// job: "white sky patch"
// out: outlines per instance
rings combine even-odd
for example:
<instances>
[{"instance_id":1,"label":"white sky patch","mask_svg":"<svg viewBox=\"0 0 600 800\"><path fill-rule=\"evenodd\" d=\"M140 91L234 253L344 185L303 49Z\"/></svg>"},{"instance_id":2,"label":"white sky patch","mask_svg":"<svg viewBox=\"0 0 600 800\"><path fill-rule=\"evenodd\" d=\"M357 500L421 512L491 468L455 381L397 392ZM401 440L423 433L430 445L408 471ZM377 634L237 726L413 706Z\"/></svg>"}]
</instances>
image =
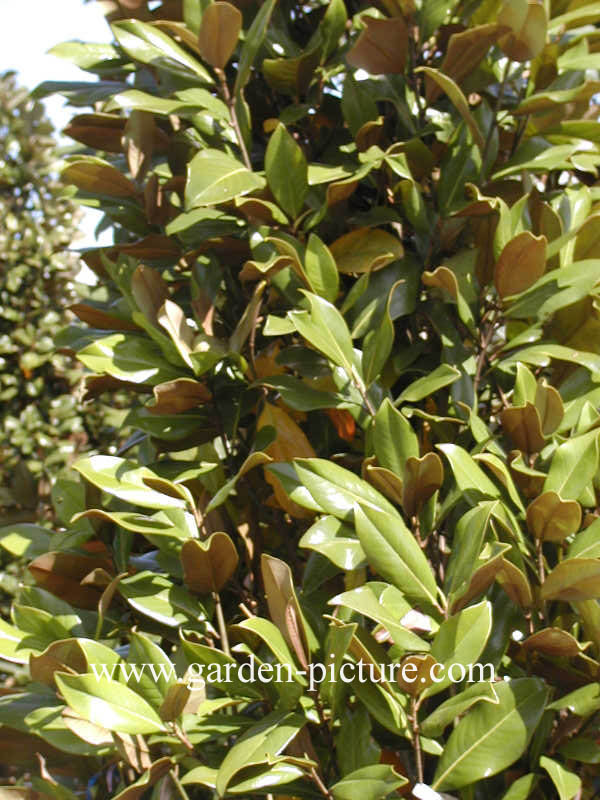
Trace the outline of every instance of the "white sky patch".
<instances>
[{"instance_id":1,"label":"white sky patch","mask_svg":"<svg viewBox=\"0 0 600 800\"><path fill-rule=\"evenodd\" d=\"M419 800L456 800L455 796L444 793L440 793L432 789L429 785L422 783L417 783L413 788L412 795Z\"/></svg>"},{"instance_id":2,"label":"white sky patch","mask_svg":"<svg viewBox=\"0 0 600 800\"><path fill-rule=\"evenodd\" d=\"M82 0L61 0L54 2L47 0L0 0L0 10L3 25L0 29L0 73L10 70L18 72L18 84L31 90L45 80L72 81L95 80L94 76L81 70L70 62L48 54L48 50L63 41L78 40L85 42L111 42L113 37L98 3L94 2L84 4ZM94 230L101 216L100 212L84 209L84 216L79 226L84 236L75 243L76 248L112 243L111 235L104 234L98 242L94 236ZM63 97L58 95L44 100L47 113L58 133L63 129L76 111L67 106Z\"/></svg>"}]
</instances>

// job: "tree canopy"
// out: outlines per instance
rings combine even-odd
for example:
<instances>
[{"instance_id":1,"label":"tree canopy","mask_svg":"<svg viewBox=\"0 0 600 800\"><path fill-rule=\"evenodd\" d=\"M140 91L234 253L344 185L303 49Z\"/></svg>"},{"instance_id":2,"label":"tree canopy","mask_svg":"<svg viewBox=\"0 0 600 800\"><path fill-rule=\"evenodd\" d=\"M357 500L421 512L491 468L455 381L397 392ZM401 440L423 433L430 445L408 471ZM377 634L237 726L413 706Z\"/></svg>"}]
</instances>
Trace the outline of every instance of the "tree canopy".
<instances>
[{"instance_id":1,"label":"tree canopy","mask_svg":"<svg viewBox=\"0 0 600 800\"><path fill-rule=\"evenodd\" d=\"M0 531L0 545L27 560L29 575L0 631L0 655L19 671L19 692L0 697L0 732L24 743L20 762L35 791L55 797L180 798L270 797L377 800L408 795L463 800L592 797L599 779L600 525L598 518L600 409L598 123L593 99L600 89L598 4L579 0L382 0L371 6L350 2L148 2L123 0L107 4L115 41L109 45L66 42L54 50L90 73L90 81L41 84L36 97L59 91L78 109L65 132L81 147L69 157L61 179L76 188L79 202L101 209L115 242L83 254L98 277L98 291L73 309L79 318L55 339L85 366L88 398L116 389L128 393L130 438L120 447L78 459L55 491L58 526L7 526ZM252 667L287 667L291 680L243 679ZM471 665L489 665L493 673L468 682ZM342 679L360 664L371 676Z\"/></svg>"}]
</instances>

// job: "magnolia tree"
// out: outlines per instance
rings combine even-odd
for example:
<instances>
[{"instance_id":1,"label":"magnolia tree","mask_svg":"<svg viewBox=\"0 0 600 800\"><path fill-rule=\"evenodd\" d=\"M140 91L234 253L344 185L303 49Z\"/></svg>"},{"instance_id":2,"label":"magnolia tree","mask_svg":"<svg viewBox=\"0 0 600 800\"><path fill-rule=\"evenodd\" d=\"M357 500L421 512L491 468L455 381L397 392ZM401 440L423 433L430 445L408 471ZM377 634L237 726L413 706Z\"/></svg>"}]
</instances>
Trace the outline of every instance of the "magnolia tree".
<instances>
[{"instance_id":1,"label":"magnolia tree","mask_svg":"<svg viewBox=\"0 0 600 800\"><path fill-rule=\"evenodd\" d=\"M598 164L600 133L592 98L600 91L599 5L583 0L505 1L382 0L370 8L348 1L109 2L114 44L65 43L54 50L92 74L88 82L42 84L37 95L60 91L78 110L66 131L81 146L62 173L83 203L101 209L115 244L84 254L104 293L104 301L77 305L79 319L56 339L88 368L87 391L92 398L117 387L128 393L131 437L121 451L80 459L56 496L62 528L6 527L2 536L29 559L29 574L1 631L0 656L18 667L18 689L0 698L0 739L14 757L16 792L63 798L313 798L364 800L403 796L475 799L592 798L599 782L600 524L598 520L600 369Z\"/></svg>"},{"instance_id":2,"label":"magnolia tree","mask_svg":"<svg viewBox=\"0 0 600 800\"><path fill-rule=\"evenodd\" d=\"M40 500L46 503L51 479L80 452L98 444L109 418L102 404L85 415L79 397L71 391L82 377L83 367L71 358L55 351L55 336L69 319L67 308L78 300L75 279L81 265L75 253L67 250L77 241L80 212L72 198L73 190L58 179L59 163L53 129L41 103L30 98L26 89L19 87L14 73L0 74L0 506L3 522L34 521Z\"/></svg>"},{"instance_id":3,"label":"magnolia tree","mask_svg":"<svg viewBox=\"0 0 600 800\"><path fill-rule=\"evenodd\" d=\"M33 479L64 464L74 449L74 440L84 432L75 399L69 393L73 364L54 353L54 337L66 321L65 307L73 297L72 284L76 260L64 252L74 238L76 230L76 206L68 196L53 167L56 157L52 126L45 116L42 104L29 99L27 90L18 87L14 73L0 74L0 401L1 405L0 460L0 504L17 517L20 509L35 508L38 501Z\"/></svg>"}]
</instances>

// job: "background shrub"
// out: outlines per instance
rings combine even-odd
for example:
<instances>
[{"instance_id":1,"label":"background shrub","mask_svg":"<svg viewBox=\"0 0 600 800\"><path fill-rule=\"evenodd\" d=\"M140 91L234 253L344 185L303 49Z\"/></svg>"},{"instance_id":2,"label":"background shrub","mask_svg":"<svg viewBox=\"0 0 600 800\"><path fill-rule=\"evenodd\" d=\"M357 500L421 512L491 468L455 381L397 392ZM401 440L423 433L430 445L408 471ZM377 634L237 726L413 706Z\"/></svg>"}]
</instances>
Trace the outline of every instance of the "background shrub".
<instances>
[{"instance_id":1,"label":"background shrub","mask_svg":"<svg viewBox=\"0 0 600 800\"><path fill-rule=\"evenodd\" d=\"M58 179L59 166L52 126L45 115L43 105L29 97L27 90L18 86L14 73L5 73L0 79L0 326L0 389L1 417L0 450L0 505L5 507L13 520L35 520L40 496L47 499L51 479L82 451L94 445L100 432L103 412L97 408L83 417L81 405L74 391L83 374L81 365L55 350L55 336L68 320L67 307L79 298L74 281L81 265L78 256L71 248L77 235L77 223L80 217L70 189Z\"/></svg>"}]
</instances>

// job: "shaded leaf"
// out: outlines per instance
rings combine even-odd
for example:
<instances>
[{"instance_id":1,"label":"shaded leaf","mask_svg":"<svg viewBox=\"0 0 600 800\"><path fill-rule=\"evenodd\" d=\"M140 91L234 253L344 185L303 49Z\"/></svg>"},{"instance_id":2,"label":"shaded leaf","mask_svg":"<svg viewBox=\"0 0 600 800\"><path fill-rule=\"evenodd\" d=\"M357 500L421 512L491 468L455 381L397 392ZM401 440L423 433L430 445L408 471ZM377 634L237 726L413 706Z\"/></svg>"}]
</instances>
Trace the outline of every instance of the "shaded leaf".
<instances>
[{"instance_id":1,"label":"shaded leaf","mask_svg":"<svg viewBox=\"0 0 600 800\"><path fill-rule=\"evenodd\" d=\"M391 766L382 764L363 767L347 775L331 787L331 793L335 800L356 800L358 795L365 800L379 800L383 797L387 797L392 792L407 783L407 779L397 774Z\"/></svg>"},{"instance_id":2,"label":"shaded leaf","mask_svg":"<svg viewBox=\"0 0 600 800\"><path fill-rule=\"evenodd\" d=\"M62 172L62 178L64 182L73 184L83 191L95 194L99 194L122 198L131 198L136 196L138 191L135 185L113 166L99 159L72 161Z\"/></svg>"},{"instance_id":3,"label":"shaded leaf","mask_svg":"<svg viewBox=\"0 0 600 800\"><path fill-rule=\"evenodd\" d=\"M381 19L366 16L362 18L365 26L358 39L346 56L347 63L357 69L363 69L370 74L374 75L385 74L399 74L404 72L408 47L408 30L403 17L396 17Z\"/></svg>"},{"instance_id":4,"label":"shaded leaf","mask_svg":"<svg viewBox=\"0 0 600 800\"><path fill-rule=\"evenodd\" d=\"M408 457L405 467L402 502L403 509L410 518L420 512L427 501L442 486L444 475L443 466L441 460L437 454L431 452L426 454L421 458Z\"/></svg>"},{"instance_id":5,"label":"shaded leaf","mask_svg":"<svg viewBox=\"0 0 600 800\"><path fill-rule=\"evenodd\" d=\"M205 541L190 539L183 544L180 556L184 573L184 582L191 591L203 594L211 592L220 592L236 570L239 559L237 551L231 539L225 532L215 532Z\"/></svg>"},{"instance_id":6,"label":"shaded leaf","mask_svg":"<svg viewBox=\"0 0 600 800\"><path fill-rule=\"evenodd\" d=\"M503 249L496 263L494 270L494 282L499 295L503 298L523 292L533 285L544 273L546 262L546 249L547 241L545 236L536 237L530 231L524 231L512 239Z\"/></svg>"},{"instance_id":7,"label":"shaded leaf","mask_svg":"<svg viewBox=\"0 0 600 800\"><path fill-rule=\"evenodd\" d=\"M237 43L242 24L242 16L239 10L229 3L218 0L205 8L202 14L198 40L201 56L212 66L220 69L224 68L232 55Z\"/></svg>"},{"instance_id":8,"label":"shaded leaf","mask_svg":"<svg viewBox=\"0 0 600 800\"><path fill-rule=\"evenodd\" d=\"M400 239L385 231L377 228L373 229L363 227L352 231L335 240L330 246L330 250L337 264L340 273L361 273L374 271L382 268L391 262L402 257L404 252Z\"/></svg>"},{"instance_id":9,"label":"shaded leaf","mask_svg":"<svg viewBox=\"0 0 600 800\"><path fill-rule=\"evenodd\" d=\"M545 600L561 600L569 602L575 602L600 597L600 560L585 558L571 558L558 564L546 578L541 589L541 597Z\"/></svg>"},{"instance_id":10,"label":"shaded leaf","mask_svg":"<svg viewBox=\"0 0 600 800\"><path fill-rule=\"evenodd\" d=\"M572 500L564 501L555 492L551 491L540 495L527 507L527 524L531 533L539 539L551 541L562 541L579 529L581 521L581 508L577 502Z\"/></svg>"},{"instance_id":11,"label":"shaded leaf","mask_svg":"<svg viewBox=\"0 0 600 800\"><path fill-rule=\"evenodd\" d=\"M527 2L527 0L506 0L498 16L498 23L511 27L511 32L501 37L498 44L511 60L521 62L533 59L541 52L545 44L547 33L548 21L545 7L535 2Z\"/></svg>"}]
</instances>

